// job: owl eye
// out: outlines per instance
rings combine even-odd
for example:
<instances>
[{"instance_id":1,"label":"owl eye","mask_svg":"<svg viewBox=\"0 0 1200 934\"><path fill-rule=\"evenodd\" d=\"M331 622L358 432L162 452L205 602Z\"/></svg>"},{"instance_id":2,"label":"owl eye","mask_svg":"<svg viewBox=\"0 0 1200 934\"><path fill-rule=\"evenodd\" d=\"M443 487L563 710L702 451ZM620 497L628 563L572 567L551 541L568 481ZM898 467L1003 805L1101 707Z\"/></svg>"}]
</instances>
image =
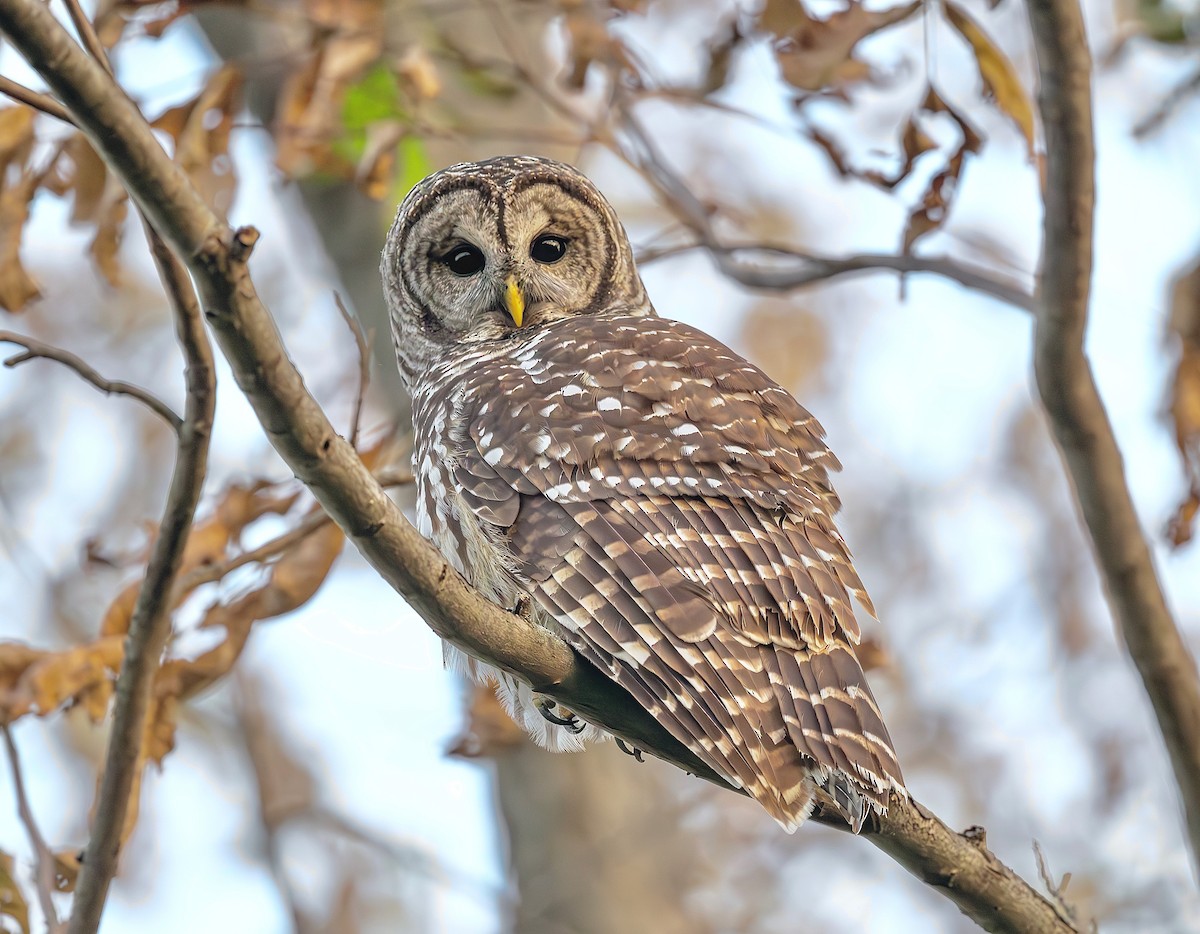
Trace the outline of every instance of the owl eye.
<instances>
[{"instance_id":1,"label":"owl eye","mask_svg":"<svg viewBox=\"0 0 1200 934\"><path fill-rule=\"evenodd\" d=\"M440 259L455 275L465 277L476 274L485 267L485 258L481 250L469 244L460 244L452 249Z\"/></svg>"},{"instance_id":2,"label":"owl eye","mask_svg":"<svg viewBox=\"0 0 1200 934\"><path fill-rule=\"evenodd\" d=\"M558 262L566 253L568 242L565 238L551 235L543 235L534 240L530 249L530 255L535 261L545 264L552 264Z\"/></svg>"}]
</instances>

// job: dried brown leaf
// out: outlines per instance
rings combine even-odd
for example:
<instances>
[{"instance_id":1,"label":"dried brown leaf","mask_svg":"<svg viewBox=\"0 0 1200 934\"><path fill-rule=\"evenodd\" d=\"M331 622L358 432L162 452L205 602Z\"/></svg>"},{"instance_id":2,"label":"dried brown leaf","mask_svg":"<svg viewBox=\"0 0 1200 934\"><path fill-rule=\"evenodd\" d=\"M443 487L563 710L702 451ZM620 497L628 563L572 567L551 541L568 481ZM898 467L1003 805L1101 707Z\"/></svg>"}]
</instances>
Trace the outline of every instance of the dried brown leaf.
<instances>
[{"instance_id":1,"label":"dried brown leaf","mask_svg":"<svg viewBox=\"0 0 1200 934\"><path fill-rule=\"evenodd\" d=\"M812 17L798 0L769 0L760 16L759 27L775 36L775 55L783 78L794 87L811 92L833 89L870 77L870 66L855 57L856 46L867 36L911 17L922 5L918 1L884 10L868 10L857 2L823 20Z\"/></svg>"},{"instance_id":2,"label":"dried brown leaf","mask_svg":"<svg viewBox=\"0 0 1200 934\"><path fill-rule=\"evenodd\" d=\"M19 678L30 666L51 653L17 642L0 642L0 696L7 695L13 690Z\"/></svg>"},{"instance_id":3,"label":"dried brown leaf","mask_svg":"<svg viewBox=\"0 0 1200 934\"><path fill-rule=\"evenodd\" d=\"M35 112L27 106L19 105L0 109L0 182L2 184L8 165L24 166L32 150L34 139L34 120Z\"/></svg>"},{"instance_id":4,"label":"dried brown leaf","mask_svg":"<svg viewBox=\"0 0 1200 934\"><path fill-rule=\"evenodd\" d=\"M229 151L230 136L244 81L240 70L235 66L227 64L216 71L198 97L176 140L175 157L211 205L223 215L230 209L236 189L236 177Z\"/></svg>"},{"instance_id":5,"label":"dried brown leaf","mask_svg":"<svg viewBox=\"0 0 1200 934\"><path fill-rule=\"evenodd\" d=\"M1170 539L1175 547L1180 547L1193 538L1195 517L1200 506L1200 394L1200 261L1196 261L1175 280L1172 289L1172 304L1169 325L1170 335L1179 345L1179 361L1171 382L1169 412L1183 469L1189 484L1189 492L1180 505L1168 529Z\"/></svg>"},{"instance_id":6,"label":"dried brown leaf","mask_svg":"<svg viewBox=\"0 0 1200 934\"><path fill-rule=\"evenodd\" d=\"M974 130L964 117L948 104L930 87L921 108L931 113L946 113L958 126L961 137L959 147L952 153L943 169L933 176L920 201L910 213L903 235L903 253L910 253L917 240L942 226L948 218L951 202L962 174L967 154L978 153L982 145L982 139Z\"/></svg>"},{"instance_id":7,"label":"dried brown leaf","mask_svg":"<svg viewBox=\"0 0 1200 934\"><path fill-rule=\"evenodd\" d=\"M395 70L401 89L408 98L416 104L435 99L441 94L443 85L437 66L424 48L413 45L398 60L395 65Z\"/></svg>"},{"instance_id":8,"label":"dried brown leaf","mask_svg":"<svg viewBox=\"0 0 1200 934\"><path fill-rule=\"evenodd\" d=\"M0 695L0 715L7 723L29 713L45 716L75 700L79 694L101 682L115 678L123 657L123 637L115 636L100 639L93 643L72 647L59 652L47 653L28 666L21 674L11 688Z\"/></svg>"},{"instance_id":9,"label":"dried brown leaf","mask_svg":"<svg viewBox=\"0 0 1200 934\"><path fill-rule=\"evenodd\" d=\"M73 224L97 221L109 174L106 165L83 134L77 132L68 141L64 152L73 168L67 178L67 189L74 195L69 221Z\"/></svg>"},{"instance_id":10,"label":"dried brown leaf","mask_svg":"<svg viewBox=\"0 0 1200 934\"><path fill-rule=\"evenodd\" d=\"M0 308L14 313L22 310L27 303L40 296L40 289L21 263L20 250L21 240L29 213L29 204L37 190L41 176L27 169L13 185L4 185L4 177L0 175L0 254Z\"/></svg>"},{"instance_id":11,"label":"dried brown leaf","mask_svg":"<svg viewBox=\"0 0 1200 934\"><path fill-rule=\"evenodd\" d=\"M128 211L128 192L115 178L110 178L100 211L95 235L89 246L89 253L110 286L117 289L122 283L121 271L118 257Z\"/></svg>"},{"instance_id":12,"label":"dried brown leaf","mask_svg":"<svg viewBox=\"0 0 1200 934\"><path fill-rule=\"evenodd\" d=\"M99 632L102 637L122 635L128 632L134 607L141 584L140 579L125 586L108 606L101 621Z\"/></svg>"},{"instance_id":13,"label":"dried brown leaf","mask_svg":"<svg viewBox=\"0 0 1200 934\"><path fill-rule=\"evenodd\" d=\"M62 850L52 853L55 891L62 893L70 893L74 891L80 869L79 852L76 848L72 850Z\"/></svg>"},{"instance_id":14,"label":"dried brown leaf","mask_svg":"<svg viewBox=\"0 0 1200 934\"><path fill-rule=\"evenodd\" d=\"M952 0L947 0L943 7L948 20L972 48L983 84L985 97L992 101L1000 111L1010 118L1025 138L1028 153L1032 159L1035 149L1035 127L1033 106L1024 86L1009 59L970 16Z\"/></svg>"},{"instance_id":15,"label":"dried brown leaf","mask_svg":"<svg viewBox=\"0 0 1200 934\"><path fill-rule=\"evenodd\" d=\"M191 660L171 659L163 665L156 683L156 696L187 699L228 673L240 655L254 623L293 611L311 599L326 578L344 543L344 537L336 525L329 523L303 539L271 566L267 580L263 585L228 604L220 604L210 607L200 624L201 628L224 628L227 637L212 649Z\"/></svg>"},{"instance_id":16,"label":"dried brown leaf","mask_svg":"<svg viewBox=\"0 0 1200 934\"><path fill-rule=\"evenodd\" d=\"M30 930L28 905L20 888L14 878L15 860L10 854L0 851L0 917L11 918L16 924L21 934L29 934Z\"/></svg>"},{"instance_id":17,"label":"dried brown leaf","mask_svg":"<svg viewBox=\"0 0 1200 934\"><path fill-rule=\"evenodd\" d=\"M527 733L511 719L496 694L494 684L474 684L465 725L461 734L454 739L447 750L447 754L462 758L493 757L527 742Z\"/></svg>"},{"instance_id":18,"label":"dried brown leaf","mask_svg":"<svg viewBox=\"0 0 1200 934\"><path fill-rule=\"evenodd\" d=\"M333 144L342 132L342 108L347 90L382 56L385 31L382 0L309 0L306 6L309 19L317 28L315 48L285 79L277 102L273 129L276 143L276 166L292 179L306 176L318 171L346 180L355 178L355 163L334 151Z\"/></svg>"}]
</instances>

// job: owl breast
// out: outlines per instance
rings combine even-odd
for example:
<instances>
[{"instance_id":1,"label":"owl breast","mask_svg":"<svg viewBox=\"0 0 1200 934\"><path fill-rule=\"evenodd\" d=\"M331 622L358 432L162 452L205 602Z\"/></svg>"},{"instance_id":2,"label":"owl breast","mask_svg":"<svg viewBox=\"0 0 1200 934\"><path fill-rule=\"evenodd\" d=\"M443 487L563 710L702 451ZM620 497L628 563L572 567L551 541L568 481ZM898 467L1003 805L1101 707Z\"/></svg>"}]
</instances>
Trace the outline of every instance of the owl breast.
<instances>
[{"instance_id":1,"label":"owl breast","mask_svg":"<svg viewBox=\"0 0 1200 934\"><path fill-rule=\"evenodd\" d=\"M463 392L463 378L481 359L474 355L452 370L440 368L412 401L415 436L413 463L416 491L416 527L472 586L503 608L514 608L525 589L513 571L514 561L502 529L481 520L464 501L453 480L455 467L461 462L467 441L464 420L457 415ZM552 751L578 751L590 742L606 740L608 734L588 724L579 734L550 724L538 709L537 700L530 687L507 673L470 656L449 643L442 642L445 666L480 683L492 682L508 713L538 744ZM530 605L535 622L553 629L553 624L538 607Z\"/></svg>"}]
</instances>

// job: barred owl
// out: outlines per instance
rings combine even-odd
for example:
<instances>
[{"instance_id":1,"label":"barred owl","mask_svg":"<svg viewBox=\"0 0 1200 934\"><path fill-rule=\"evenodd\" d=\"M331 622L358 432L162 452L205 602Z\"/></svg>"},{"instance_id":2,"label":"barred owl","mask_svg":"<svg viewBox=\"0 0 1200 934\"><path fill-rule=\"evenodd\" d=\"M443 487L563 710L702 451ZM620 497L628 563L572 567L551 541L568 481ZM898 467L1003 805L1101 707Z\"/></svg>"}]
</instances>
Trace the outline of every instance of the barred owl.
<instances>
[{"instance_id":1,"label":"barred owl","mask_svg":"<svg viewBox=\"0 0 1200 934\"><path fill-rule=\"evenodd\" d=\"M382 272L402 377L413 398L418 527L477 589L504 608L520 607L626 690L714 771L752 796L788 831L807 818L820 791L855 829L905 788L887 730L854 651L860 635L853 604L875 613L832 517L839 505L828 475L839 467L815 419L767 375L697 328L657 317L640 279L626 234L610 205L589 180L568 165L533 157L504 157L451 167L424 180L404 200L385 243ZM537 703L528 686L472 659L462 662L476 676L494 678L513 715L549 748L573 749L601 731Z\"/></svg>"}]
</instances>

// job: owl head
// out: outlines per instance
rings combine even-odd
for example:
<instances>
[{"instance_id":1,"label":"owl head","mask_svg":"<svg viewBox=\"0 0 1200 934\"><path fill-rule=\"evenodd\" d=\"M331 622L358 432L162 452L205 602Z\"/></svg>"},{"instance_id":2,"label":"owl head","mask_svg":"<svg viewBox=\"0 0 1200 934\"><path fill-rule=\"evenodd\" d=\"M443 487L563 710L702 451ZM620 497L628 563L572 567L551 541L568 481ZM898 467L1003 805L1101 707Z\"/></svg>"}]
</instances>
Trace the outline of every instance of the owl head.
<instances>
[{"instance_id":1,"label":"owl head","mask_svg":"<svg viewBox=\"0 0 1200 934\"><path fill-rule=\"evenodd\" d=\"M586 177L567 164L538 157L510 156L452 166L425 178L403 200L385 243L381 268L401 369L409 388L425 369L442 361L457 348L489 342L518 342L568 316L614 312L654 314L635 266L627 236L612 207Z\"/></svg>"}]
</instances>

